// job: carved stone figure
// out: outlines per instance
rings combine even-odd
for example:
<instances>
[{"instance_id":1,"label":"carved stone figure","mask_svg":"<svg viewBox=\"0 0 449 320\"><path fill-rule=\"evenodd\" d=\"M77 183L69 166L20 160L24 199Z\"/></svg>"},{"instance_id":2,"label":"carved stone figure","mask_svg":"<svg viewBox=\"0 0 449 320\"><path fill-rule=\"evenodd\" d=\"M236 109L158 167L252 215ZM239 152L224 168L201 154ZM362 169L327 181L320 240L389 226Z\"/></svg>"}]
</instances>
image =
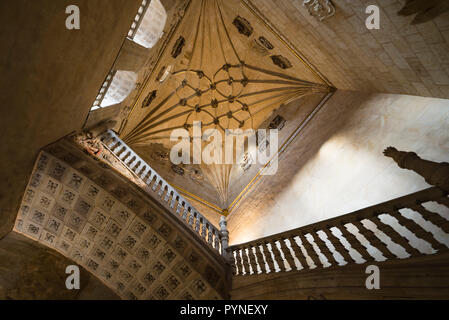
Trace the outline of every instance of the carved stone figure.
<instances>
[{"instance_id":1,"label":"carved stone figure","mask_svg":"<svg viewBox=\"0 0 449 320\"><path fill-rule=\"evenodd\" d=\"M334 15L335 13L335 8L330 0L303 0L303 4L307 9L310 15L314 16L316 18L320 21L321 21L330 17Z\"/></svg>"}]
</instances>

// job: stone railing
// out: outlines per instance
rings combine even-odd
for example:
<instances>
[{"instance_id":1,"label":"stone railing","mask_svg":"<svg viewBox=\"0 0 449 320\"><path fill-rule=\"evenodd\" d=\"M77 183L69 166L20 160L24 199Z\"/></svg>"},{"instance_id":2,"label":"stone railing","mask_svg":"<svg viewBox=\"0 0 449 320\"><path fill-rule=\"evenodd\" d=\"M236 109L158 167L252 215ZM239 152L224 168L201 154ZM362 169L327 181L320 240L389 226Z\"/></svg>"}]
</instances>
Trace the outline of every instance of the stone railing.
<instances>
[{"instance_id":1,"label":"stone railing","mask_svg":"<svg viewBox=\"0 0 449 320\"><path fill-rule=\"evenodd\" d=\"M449 208L449 201L445 192L438 188L430 188L425 190L335 218L241 244L235 245L228 248L229 255L234 269L234 274L241 275L260 274L284 271L323 268L333 265L341 265L402 258L424 254L429 254L428 248L414 238L419 238L427 242L436 250L447 250L449 246L449 221L438 214L427 209L422 203L434 201ZM430 223L446 232L446 239L440 234L435 235L429 228ZM414 211L413 219L408 215L403 215L399 210L409 208ZM404 227L414 234L414 237L402 232Z\"/></svg>"},{"instance_id":2,"label":"stone railing","mask_svg":"<svg viewBox=\"0 0 449 320\"><path fill-rule=\"evenodd\" d=\"M253 275L295 270L303 270L348 264L406 258L449 250L449 202L448 193L449 163L437 163L420 159L416 154L398 151L392 147L385 149L385 155L393 158L403 168L413 170L421 175L430 183L437 186L348 214L245 243L232 246L226 249L235 275Z\"/></svg>"},{"instance_id":3,"label":"stone railing","mask_svg":"<svg viewBox=\"0 0 449 320\"><path fill-rule=\"evenodd\" d=\"M144 184L146 190L152 196L160 201L164 207L180 219L212 248L225 255L228 241L228 233L226 229L226 222L224 216L220 222L221 231L219 230L203 216L181 195L124 142L111 130L106 130L98 136L104 147L108 150L138 179Z\"/></svg>"}]
</instances>

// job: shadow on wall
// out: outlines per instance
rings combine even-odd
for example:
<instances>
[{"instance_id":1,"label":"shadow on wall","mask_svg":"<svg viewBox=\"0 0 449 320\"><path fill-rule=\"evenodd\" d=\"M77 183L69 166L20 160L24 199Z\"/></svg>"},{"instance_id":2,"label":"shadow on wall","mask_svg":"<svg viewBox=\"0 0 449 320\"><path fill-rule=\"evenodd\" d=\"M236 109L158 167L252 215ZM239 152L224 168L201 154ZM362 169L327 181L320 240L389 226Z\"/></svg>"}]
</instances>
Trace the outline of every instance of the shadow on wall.
<instances>
[{"instance_id":1,"label":"shadow on wall","mask_svg":"<svg viewBox=\"0 0 449 320\"><path fill-rule=\"evenodd\" d=\"M0 241L0 270L2 270L0 277L0 300L5 300L9 299L16 300L43 299L60 300L73 299L88 300L92 299L99 300L105 299L110 300L115 300L120 298L91 274L80 267L80 290L68 290L65 286L66 279L69 275L65 274L66 266L73 264L73 262L59 254L36 243L14 232L12 232Z\"/></svg>"}]
</instances>

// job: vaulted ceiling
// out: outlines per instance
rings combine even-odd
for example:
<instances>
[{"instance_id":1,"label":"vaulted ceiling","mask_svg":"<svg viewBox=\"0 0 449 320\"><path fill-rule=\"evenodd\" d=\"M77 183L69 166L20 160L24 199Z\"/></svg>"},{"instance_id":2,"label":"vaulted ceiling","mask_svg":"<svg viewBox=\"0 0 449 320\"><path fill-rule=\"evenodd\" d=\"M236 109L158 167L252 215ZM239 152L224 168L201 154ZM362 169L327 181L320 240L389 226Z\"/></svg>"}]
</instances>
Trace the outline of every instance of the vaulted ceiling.
<instances>
[{"instance_id":1,"label":"vaulted ceiling","mask_svg":"<svg viewBox=\"0 0 449 320\"><path fill-rule=\"evenodd\" d=\"M120 132L123 139L172 184L191 196L219 211L228 209L237 199L239 195L258 175L265 163L251 165L243 160L233 165L174 165L169 160L170 149L177 141L170 141L170 133L176 129L187 129L192 137L194 121L201 121L203 131L214 127L223 133L227 129L241 129L276 128L282 129L279 147L287 140L327 94L333 90L332 86L317 70L307 63L296 48L268 25L266 21L244 2L236 0L230 1L188 1L185 11L176 28L165 41L165 46L148 76L144 80L132 101L133 106L125 125ZM245 158L245 154L238 154L237 159Z\"/></svg>"}]
</instances>

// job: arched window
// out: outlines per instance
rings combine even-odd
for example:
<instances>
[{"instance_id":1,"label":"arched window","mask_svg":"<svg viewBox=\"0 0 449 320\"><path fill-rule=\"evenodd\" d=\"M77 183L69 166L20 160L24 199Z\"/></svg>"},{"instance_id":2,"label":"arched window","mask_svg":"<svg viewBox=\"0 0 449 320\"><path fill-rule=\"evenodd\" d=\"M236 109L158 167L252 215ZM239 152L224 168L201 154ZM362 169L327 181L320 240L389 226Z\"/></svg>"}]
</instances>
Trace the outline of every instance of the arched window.
<instances>
[{"instance_id":1,"label":"arched window","mask_svg":"<svg viewBox=\"0 0 449 320\"><path fill-rule=\"evenodd\" d=\"M166 12L160 0L143 0L134 21L128 34L128 38L141 45L147 48L152 48L162 36L167 18Z\"/></svg>"},{"instance_id":2,"label":"arched window","mask_svg":"<svg viewBox=\"0 0 449 320\"><path fill-rule=\"evenodd\" d=\"M95 110L99 108L103 108L120 103L125 100L134 88L137 80L137 74L131 71L118 70L110 73L103 84L91 110Z\"/></svg>"}]
</instances>

